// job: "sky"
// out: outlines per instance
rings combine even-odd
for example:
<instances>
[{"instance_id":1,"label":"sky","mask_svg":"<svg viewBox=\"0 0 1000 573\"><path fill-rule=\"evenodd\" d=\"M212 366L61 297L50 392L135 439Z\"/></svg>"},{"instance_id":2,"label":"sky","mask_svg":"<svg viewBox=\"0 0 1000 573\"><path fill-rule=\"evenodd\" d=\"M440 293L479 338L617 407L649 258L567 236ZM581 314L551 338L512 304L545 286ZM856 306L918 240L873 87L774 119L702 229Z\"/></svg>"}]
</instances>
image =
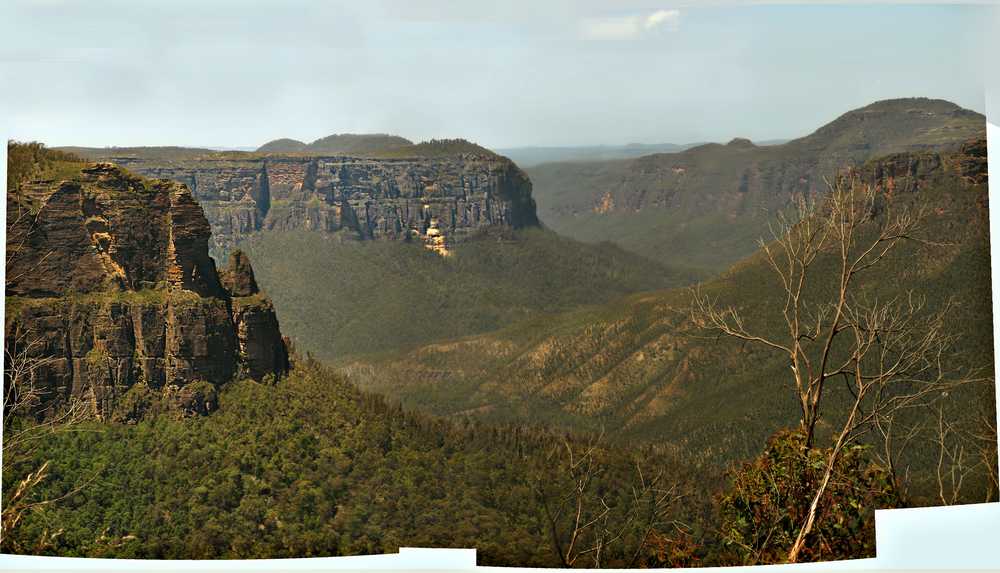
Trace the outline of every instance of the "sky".
<instances>
[{"instance_id":1,"label":"sky","mask_svg":"<svg viewBox=\"0 0 1000 573\"><path fill-rule=\"evenodd\" d=\"M308 142L333 133L395 133L415 141L458 136L492 147L722 141L741 136L759 140L802 136L847 111L881 99L916 96L942 98L984 113L987 25L994 8L978 5L753 5L634 0L465 2L426 1L144 2L127 1L9 0L0 5L0 132L11 138L60 145L110 146L155 145L254 147L274 138L289 137Z\"/></svg>"}]
</instances>

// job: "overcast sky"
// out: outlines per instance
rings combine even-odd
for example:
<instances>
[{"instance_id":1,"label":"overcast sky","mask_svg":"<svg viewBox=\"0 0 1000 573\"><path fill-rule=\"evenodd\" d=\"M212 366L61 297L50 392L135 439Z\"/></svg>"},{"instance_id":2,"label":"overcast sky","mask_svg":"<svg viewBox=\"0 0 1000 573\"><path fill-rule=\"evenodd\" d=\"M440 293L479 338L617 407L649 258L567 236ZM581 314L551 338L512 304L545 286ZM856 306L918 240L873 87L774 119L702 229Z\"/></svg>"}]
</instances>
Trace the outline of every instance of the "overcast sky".
<instances>
[{"instance_id":1,"label":"overcast sky","mask_svg":"<svg viewBox=\"0 0 1000 573\"><path fill-rule=\"evenodd\" d=\"M910 96L942 97L983 113L986 19L984 6L687 6L667 1L397 2L128 2L11 1L0 6L0 130L12 138L41 140L51 145L145 145L254 146L285 136L308 141L336 132L390 132L415 140L460 136L491 147L718 141L740 136L758 140L801 136L846 111L880 99Z\"/></svg>"}]
</instances>

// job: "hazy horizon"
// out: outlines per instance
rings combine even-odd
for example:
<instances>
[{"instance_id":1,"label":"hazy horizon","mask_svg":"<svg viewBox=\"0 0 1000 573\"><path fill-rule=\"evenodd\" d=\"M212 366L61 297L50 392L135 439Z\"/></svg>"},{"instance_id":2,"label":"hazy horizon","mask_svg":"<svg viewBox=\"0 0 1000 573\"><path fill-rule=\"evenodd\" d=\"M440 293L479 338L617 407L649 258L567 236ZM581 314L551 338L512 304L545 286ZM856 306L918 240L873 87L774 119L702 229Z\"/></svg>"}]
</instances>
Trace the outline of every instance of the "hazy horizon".
<instances>
[{"instance_id":1,"label":"hazy horizon","mask_svg":"<svg viewBox=\"0 0 1000 573\"><path fill-rule=\"evenodd\" d=\"M252 148L283 136L308 142L333 133L394 133L414 141L462 137L494 149L706 142L743 137L756 141L802 137L847 111L884 99L919 97L943 99L985 114L985 5L787 5L686 7L675 2L625 1L610 6L596 2L516 3L494 7L443 2L285 3L199 5L191 2L141 6L115 1L82 4L50 0L43 2L13 1L0 7L0 77L8 87L0 96L6 114L0 127L10 138L39 140L53 146L176 146ZM30 27L14 25L25 20L44 24Z\"/></svg>"}]
</instances>

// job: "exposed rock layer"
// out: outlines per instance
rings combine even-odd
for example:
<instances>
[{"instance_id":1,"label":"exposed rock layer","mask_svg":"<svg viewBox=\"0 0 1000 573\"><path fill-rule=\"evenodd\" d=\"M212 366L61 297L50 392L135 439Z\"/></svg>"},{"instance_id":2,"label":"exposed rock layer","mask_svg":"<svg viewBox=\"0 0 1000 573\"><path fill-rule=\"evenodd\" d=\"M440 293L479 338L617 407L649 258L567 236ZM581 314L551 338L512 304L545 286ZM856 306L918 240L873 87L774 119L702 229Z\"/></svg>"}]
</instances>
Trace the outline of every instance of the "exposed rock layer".
<instances>
[{"instance_id":1,"label":"exposed rock layer","mask_svg":"<svg viewBox=\"0 0 1000 573\"><path fill-rule=\"evenodd\" d=\"M862 181L876 186L891 193L898 192L915 192L926 186L934 183L938 175L953 174L967 185L987 185L987 152L985 139L972 139L960 145L957 150L951 153L930 152L916 153L899 153L873 160L859 167L846 170L842 175L856 174Z\"/></svg>"},{"instance_id":2,"label":"exposed rock layer","mask_svg":"<svg viewBox=\"0 0 1000 573\"><path fill-rule=\"evenodd\" d=\"M109 416L124 393L137 384L173 397L188 395L180 390L193 382L223 383L240 372L258 378L287 371L287 354L271 302L258 293L249 262L242 254L235 256L223 285L208 252L209 222L186 186L176 182L143 180L109 164L96 164L63 181L34 181L7 198L7 308L5 332L9 355L31 359L28 374L47 404L57 404L73 397L89 400L97 416Z\"/></svg>"},{"instance_id":3,"label":"exposed rock layer","mask_svg":"<svg viewBox=\"0 0 1000 573\"><path fill-rule=\"evenodd\" d=\"M529 178L508 159L485 153L464 153L441 158L378 159L351 157L251 157L240 159L208 157L172 161L129 156L111 157L111 161L148 176L171 179L187 184L204 208L213 230L212 254L226 255L240 239L262 229L286 230L303 228L328 233L343 232L346 237L364 240L394 240L429 239L427 233L436 218L440 232L448 241L459 240L485 227L524 227L538 224Z\"/></svg>"}]
</instances>

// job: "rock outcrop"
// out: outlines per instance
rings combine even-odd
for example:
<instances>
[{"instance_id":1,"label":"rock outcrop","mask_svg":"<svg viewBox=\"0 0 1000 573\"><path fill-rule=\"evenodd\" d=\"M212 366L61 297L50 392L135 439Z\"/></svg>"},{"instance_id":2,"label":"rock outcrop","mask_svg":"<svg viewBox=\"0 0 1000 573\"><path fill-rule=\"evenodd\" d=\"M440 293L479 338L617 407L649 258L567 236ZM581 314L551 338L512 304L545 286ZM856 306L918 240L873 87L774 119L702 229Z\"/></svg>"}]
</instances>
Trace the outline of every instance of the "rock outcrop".
<instances>
[{"instance_id":1,"label":"rock outcrop","mask_svg":"<svg viewBox=\"0 0 1000 573\"><path fill-rule=\"evenodd\" d=\"M303 229L340 234L356 240L423 240L431 245L446 239L451 244L487 227L519 228L538 224L529 179L511 160L486 152L467 152L438 157L391 158L272 156L247 156L238 160L225 156L171 161L130 156L108 158L140 174L186 183L203 207L213 229L211 251L216 256L226 256L240 240L257 231ZM427 234L436 219L436 231Z\"/></svg>"},{"instance_id":2,"label":"rock outcrop","mask_svg":"<svg viewBox=\"0 0 1000 573\"><path fill-rule=\"evenodd\" d=\"M222 283L230 294L235 297L245 297L252 296L258 293L259 289L248 257L242 250L235 250L230 254L228 267L221 273Z\"/></svg>"},{"instance_id":3,"label":"rock outcrop","mask_svg":"<svg viewBox=\"0 0 1000 573\"><path fill-rule=\"evenodd\" d=\"M217 385L243 374L259 379L269 374L280 375L288 369L288 358L272 305L257 289L247 257L237 254L221 280L208 251L211 226L187 186L174 181L146 180L107 163L91 165L61 180L27 182L17 193L8 193L6 315L5 331L9 368L13 356L31 366L24 373L41 395L43 404L54 408L72 398L87 399L98 417L109 417L131 389L154 392L171 402L185 403L184 411L203 411L215 405L209 393L190 384Z\"/></svg>"},{"instance_id":4,"label":"rock outcrop","mask_svg":"<svg viewBox=\"0 0 1000 573\"><path fill-rule=\"evenodd\" d=\"M890 193L903 193L919 191L923 187L934 184L940 176L951 174L956 175L967 185L983 185L987 183L987 155L986 140L982 138L973 138L960 145L957 150L949 153L939 152L912 152L895 154L873 160L857 168L847 170L845 175L856 174L862 181L878 187Z\"/></svg>"}]
</instances>

